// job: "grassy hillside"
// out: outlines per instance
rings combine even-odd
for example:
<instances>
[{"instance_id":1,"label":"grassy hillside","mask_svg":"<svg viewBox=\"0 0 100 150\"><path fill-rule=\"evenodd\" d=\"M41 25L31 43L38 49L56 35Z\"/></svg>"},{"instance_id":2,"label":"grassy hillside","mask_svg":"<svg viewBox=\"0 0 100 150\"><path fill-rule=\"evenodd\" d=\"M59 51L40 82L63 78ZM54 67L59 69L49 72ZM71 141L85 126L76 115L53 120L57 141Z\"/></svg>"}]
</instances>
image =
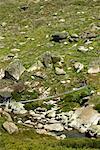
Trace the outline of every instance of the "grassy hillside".
<instances>
[{"instance_id":1,"label":"grassy hillside","mask_svg":"<svg viewBox=\"0 0 100 150\"><path fill-rule=\"evenodd\" d=\"M53 70L47 69L42 70L47 73L45 74L48 76L47 80L35 79L43 86L47 89L50 87L51 89L51 95L56 93L60 93L71 89L75 87L79 87L83 84L86 83L89 88L84 90L83 93L83 97L87 95L92 89L95 93L90 96L89 102L97 105L98 111L100 107L100 73L94 74L88 74L87 71L89 67L92 63L99 64L100 66L100 51L99 53L100 46L99 42L100 38L100 4L99 0L35 0L0 0L0 70L1 68L5 69L12 60L13 55L20 59L27 70L32 65L38 60L42 58L41 57L45 52L49 51L55 55L60 56L64 58L64 62L63 67L66 72L66 76L59 76L55 74ZM0 130L0 150L46 150L70 150L75 147L76 150L78 146L88 150L92 148L96 149L96 144L91 143L99 143L99 139L93 141L89 139L67 139L63 142L47 136L38 135L34 132L28 131L23 132L16 135L9 135L4 131ZM90 44L86 44L84 38L80 39L76 42L75 41L71 42L67 39L59 43L51 41L51 36L59 32L68 32L69 35L76 34L80 36L84 35L84 33L88 32L96 35L96 37ZM79 100L82 95L81 93L74 93L74 95L70 95L67 97L62 97L62 100L59 104L62 110L67 111L71 110L71 109L80 105ZM29 91L25 91L19 94L14 93L13 98L16 100L22 100L27 98L31 99L36 98L38 94L35 90L33 94L29 88ZM25 72L22 76L19 82L23 82L30 81L33 85L35 81L31 77L32 74ZM75 69L73 67L73 62L79 62L84 65L84 69L80 73L76 73ZM9 81L6 82L2 80L0 83L0 88L4 87L7 85L13 86L13 83ZM78 51L79 46L84 46L90 50L84 53ZM31 106L29 105L25 107L29 108L36 106L41 106L42 102L37 103L33 103ZM62 84L61 81L66 81L70 80L70 83ZM5 59L8 54L10 59ZM17 49L15 52L11 49ZM66 148L71 146L73 148ZM0 123L2 120L0 117ZM97 149L99 149L98 145ZM80 145L77 144L80 143Z\"/></svg>"}]
</instances>

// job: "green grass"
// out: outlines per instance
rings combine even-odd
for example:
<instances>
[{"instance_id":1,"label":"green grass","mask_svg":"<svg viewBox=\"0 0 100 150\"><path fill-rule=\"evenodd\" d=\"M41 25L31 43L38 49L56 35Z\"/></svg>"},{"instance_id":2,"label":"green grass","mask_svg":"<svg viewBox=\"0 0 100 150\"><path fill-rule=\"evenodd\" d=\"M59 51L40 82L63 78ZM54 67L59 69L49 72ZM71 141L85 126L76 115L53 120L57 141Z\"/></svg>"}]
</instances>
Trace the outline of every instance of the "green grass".
<instances>
[{"instance_id":1,"label":"green grass","mask_svg":"<svg viewBox=\"0 0 100 150\"><path fill-rule=\"evenodd\" d=\"M24 131L20 131L20 133L12 135L10 135L4 132L0 135L0 150L46 150L44 149L51 150L69 150L73 149L84 150L86 149L91 150L89 149L98 150L100 147L100 141L99 139L95 140L95 139L93 140L85 138L81 139L78 138L78 139L69 138L64 140L60 140L60 141L55 139L55 138L49 136L41 135L36 134L34 130L28 130ZM20 128L21 130L23 129L21 128Z\"/></svg>"},{"instance_id":2,"label":"green grass","mask_svg":"<svg viewBox=\"0 0 100 150\"><path fill-rule=\"evenodd\" d=\"M79 87L82 82L86 81L89 87L95 91L100 91L100 86L99 82L100 74L92 75L87 74L87 70L90 63L93 61L99 60L99 53L98 51L100 46L99 43L100 36L99 35L99 30L92 31L99 36L87 47L91 46L95 48L87 53L82 53L77 51L77 48L82 45L84 45L84 41L80 40L76 43L69 43L67 38L68 46L61 43L54 43L50 41L51 35L55 33L65 31L70 33L68 34L76 33L80 35L81 34L86 31L91 31L93 23L100 26L99 21L99 13L100 7L99 0L95 1L87 0L58 0L54 1L54 0L47 1L41 0L37 3L31 0L0 0L0 36L4 36L4 40L0 40L0 57L0 67L5 69L12 60L7 61L3 61L3 58L9 54L12 48L17 48L21 50L18 53L18 57L22 62L25 67L28 68L38 60L44 52L49 51L56 55L64 56L64 69L67 73L67 76L59 76L55 75L54 70L46 69L41 70L46 72L47 78L46 80L42 80L35 78L35 80L31 79L32 74L28 73L24 73L19 81L30 81L32 86L35 81L39 81L41 86L43 86L47 89L49 86L51 89L51 95L56 93L60 93L71 89L74 87ZM0 135L0 150L40 150L54 150L70 150L73 148L66 148L72 146L77 148L79 142L80 144L79 149L86 146L86 148L83 148L88 150L92 148L96 149L97 144L91 145L94 143L93 140L87 139L67 139L63 141L58 141L51 137L40 135L38 135L34 132L27 131L14 135L9 135L2 131ZM62 98L61 104L59 104L62 110L67 111L79 106L80 95L77 92L72 94L67 97ZM31 99L35 98L39 95L38 91L33 91L33 93L26 91L19 93L14 93L13 97L16 101L23 99ZM85 67L83 71L78 74L74 70L72 61L70 60L78 61L84 64ZM91 95L90 103L96 104L96 109L99 109L99 98L95 92L95 95ZM0 88L10 85L12 87L14 83L12 81L4 80L0 82ZM39 102L26 105L26 109L33 108L44 105L40 102ZM20 6L28 4L28 10L24 11L20 9ZM71 82L64 85L59 81L63 80L67 80L68 78ZM65 19L65 22L59 22L60 19ZM4 21L6 24L5 26L1 26ZM72 70L67 70L70 66ZM81 94L85 96L83 91ZM74 47L73 46L74 44L78 44ZM94 140L94 141L98 143L98 141ZM0 124L1 126L3 119ZM46 38L47 34L49 36ZM57 15L56 17L55 12Z\"/></svg>"}]
</instances>

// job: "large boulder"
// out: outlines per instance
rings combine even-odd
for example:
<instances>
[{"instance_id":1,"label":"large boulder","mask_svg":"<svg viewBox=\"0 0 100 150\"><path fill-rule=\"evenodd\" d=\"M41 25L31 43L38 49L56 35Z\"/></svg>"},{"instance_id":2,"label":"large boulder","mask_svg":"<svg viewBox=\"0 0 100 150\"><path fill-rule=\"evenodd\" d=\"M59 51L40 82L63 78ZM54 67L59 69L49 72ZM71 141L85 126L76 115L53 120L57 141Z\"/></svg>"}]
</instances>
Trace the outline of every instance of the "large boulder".
<instances>
[{"instance_id":1,"label":"large boulder","mask_svg":"<svg viewBox=\"0 0 100 150\"><path fill-rule=\"evenodd\" d=\"M5 71L5 78L11 78L17 80L19 80L20 77L25 70L25 68L21 63L19 59L16 59L12 62L11 62Z\"/></svg>"},{"instance_id":2,"label":"large boulder","mask_svg":"<svg viewBox=\"0 0 100 150\"><path fill-rule=\"evenodd\" d=\"M10 134L12 134L16 132L18 132L18 127L12 122L7 121L3 123L3 126L6 131Z\"/></svg>"}]
</instances>

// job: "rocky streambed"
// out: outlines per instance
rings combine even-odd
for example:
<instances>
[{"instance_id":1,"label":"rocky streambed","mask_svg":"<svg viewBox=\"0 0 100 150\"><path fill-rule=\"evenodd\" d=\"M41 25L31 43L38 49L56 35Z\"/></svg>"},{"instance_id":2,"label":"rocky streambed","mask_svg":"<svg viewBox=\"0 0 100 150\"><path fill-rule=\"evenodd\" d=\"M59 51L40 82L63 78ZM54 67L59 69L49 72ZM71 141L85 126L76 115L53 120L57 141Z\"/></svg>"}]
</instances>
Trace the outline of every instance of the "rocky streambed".
<instances>
[{"instance_id":1,"label":"rocky streambed","mask_svg":"<svg viewBox=\"0 0 100 150\"><path fill-rule=\"evenodd\" d=\"M24 109L24 105L19 102L9 102L4 109L0 108L0 112L1 116L6 116L7 120L7 121L3 123L3 128L8 131L9 134L11 134L15 132L18 132L19 129L18 128L16 125L20 124L27 127L28 128L34 128L38 134L44 134L53 136L57 138L58 139L63 139L69 137L83 137L87 136L88 137L92 137L99 138L100 136L100 125L99 123L100 119L100 115L97 111L93 109L93 106L87 105L89 106L84 106L68 112L64 112L60 111L58 105L57 107L56 101L52 108L48 110L46 108L38 107L36 109L27 111L27 110ZM13 113L13 118L11 118L11 113Z\"/></svg>"}]
</instances>

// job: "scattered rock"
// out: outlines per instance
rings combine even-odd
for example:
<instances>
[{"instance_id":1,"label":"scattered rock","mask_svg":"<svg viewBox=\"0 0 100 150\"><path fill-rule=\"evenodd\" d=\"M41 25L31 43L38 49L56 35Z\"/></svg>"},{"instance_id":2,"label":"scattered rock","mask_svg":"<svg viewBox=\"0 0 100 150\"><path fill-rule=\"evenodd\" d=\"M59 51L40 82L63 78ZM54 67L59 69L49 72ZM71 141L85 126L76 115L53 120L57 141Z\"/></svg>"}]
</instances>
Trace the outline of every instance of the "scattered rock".
<instances>
[{"instance_id":1,"label":"scattered rock","mask_svg":"<svg viewBox=\"0 0 100 150\"><path fill-rule=\"evenodd\" d=\"M20 52L20 49L14 48L10 50L12 51L10 52Z\"/></svg>"},{"instance_id":2,"label":"scattered rock","mask_svg":"<svg viewBox=\"0 0 100 150\"><path fill-rule=\"evenodd\" d=\"M78 74L84 67L84 65L82 63L78 62L77 61L74 65L74 66L77 71Z\"/></svg>"},{"instance_id":3,"label":"scattered rock","mask_svg":"<svg viewBox=\"0 0 100 150\"><path fill-rule=\"evenodd\" d=\"M42 58L42 62L44 66L48 68L48 67L52 67L52 54L50 52L46 52L43 56Z\"/></svg>"},{"instance_id":4,"label":"scattered rock","mask_svg":"<svg viewBox=\"0 0 100 150\"><path fill-rule=\"evenodd\" d=\"M5 130L8 130L6 131L10 134L17 133L18 132L18 128L13 122L9 122L7 121L3 123L3 126Z\"/></svg>"},{"instance_id":5,"label":"scattered rock","mask_svg":"<svg viewBox=\"0 0 100 150\"><path fill-rule=\"evenodd\" d=\"M95 66L89 68L88 71L89 74L95 74L100 72L100 66L99 65L95 65Z\"/></svg>"},{"instance_id":6,"label":"scattered rock","mask_svg":"<svg viewBox=\"0 0 100 150\"><path fill-rule=\"evenodd\" d=\"M50 118L55 118L56 114L57 113L53 110L49 110L47 113L47 117Z\"/></svg>"},{"instance_id":7,"label":"scattered rock","mask_svg":"<svg viewBox=\"0 0 100 150\"><path fill-rule=\"evenodd\" d=\"M44 65L40 62L42 61L36 61L38 62L34 64L26 71L30 72L37 71L35 70L40 70L43 66Z\"/></svg>"},{"instance_id":8,"label":"scattered rock","mask_svg":"<svg viewBox=\"0 0 100 150\"><path fill-rule=\"evenodd\" d=\"M0 69L0 80L4 78L5 74L5 71L2 69Z\"/></svg>"},{"instance_id":9,"label":"scattered rock","mask_svg":"<svg viewBox=\"0 0 100 150\"><path fill-rule=\"evenodd\" d=\"M47 134L47 131L44 129L38 129L35 131L39 134Z\"/></svg>"},{"instance_id":10,"label":"scattered rock","mask_svg":"<svg viewBox=\"0 0 100 150\"><path fill-rule=\"evenodd\" d=\"M55 73L58 75L65 75L67 73L62 69L64 68L61 68L55 67Z\"/></svg>"},{"instance_id":11,"label":"scattered rock","mask_svg":"<svg viewBox=\"0 0 100 150\"><path fill-rule=\"evenodd\" d=\"M63 131L64 129L63 125L59 123L54 123L56 124L48 124L44 125L44 129L51 131Z\"/></svg>"},{"instance_id":12,"label":"scattered rock","mask_svg":"<svg viewBox=\"0 0 100 150\"><path fill-rule=\"evenodd\" d=\"M25 68L21 63L19 60L20 59L15 59L14 61L10 63L5 72L5 77L8 78L14 78L15 80L19 80L20 77L25 70Z\"/></svg>"},{"instance_id":13,"label":"scattered rock","mask_svg":"<svg viewBox=\"0 0 100 150\"><path fill-rule=\"evenodd\" d=\"M96 137L100 137L100 125L92 125L89 129L89 133L91 136L96 135Z\"/></svg>"},{"instance_id":14,"label":"scattered rock","mask_svg":"<svg viewBox=\"0 0 100 150\"><path fill-rule=\"evenodd\" d=\"M12 118L11 118L10 114L5 111L2 111L2 116L3 114L6 118L8 122L9 121L12 122Z\"/></svg>"},{"instance_id":15,"label":"scattered rock","mask_svg":"<svg viewBox=\"0 0 100 150\"><path fill-rule=\"evenodd\" d=\"M28 6L26 5L22 5L24 6L20 6L20 10L26 11L28 8Z\"/></svg>"},{"instance_id":16,"label":"scattered rock","mask_svg":"<svg viewBox=\"0 0 100 150\"><path fill-rule=\"evenodd\" d=\"M11 99L12 95L11 94L13 91L14 90L8 87L6 87L1 89L0 90L0 103L5 103Z\"/></svg>"},{"instance_id":17,"label":"scattered rock","mask_svg":"<svg viewBox=\"0 0 100 150\"><path fill-rule=\"evenodd\" d=\"M78 51L82 52L86 52L90 49L83 47L85 46L80 46L78 49Z\"/></svg>"},{"instance_id":18,"label":"scattered rock","mask_svg":"<svg viewBox=\"0 0 100 150\"><path fill-rule=\"evenodd\" d=\"M55 42L60 42L65 39L67 38L68 34L67 32L62 33L64 32L60 33L59 33L52 35L52 39L51 40Z\"/></svg>"}]
</instances>

